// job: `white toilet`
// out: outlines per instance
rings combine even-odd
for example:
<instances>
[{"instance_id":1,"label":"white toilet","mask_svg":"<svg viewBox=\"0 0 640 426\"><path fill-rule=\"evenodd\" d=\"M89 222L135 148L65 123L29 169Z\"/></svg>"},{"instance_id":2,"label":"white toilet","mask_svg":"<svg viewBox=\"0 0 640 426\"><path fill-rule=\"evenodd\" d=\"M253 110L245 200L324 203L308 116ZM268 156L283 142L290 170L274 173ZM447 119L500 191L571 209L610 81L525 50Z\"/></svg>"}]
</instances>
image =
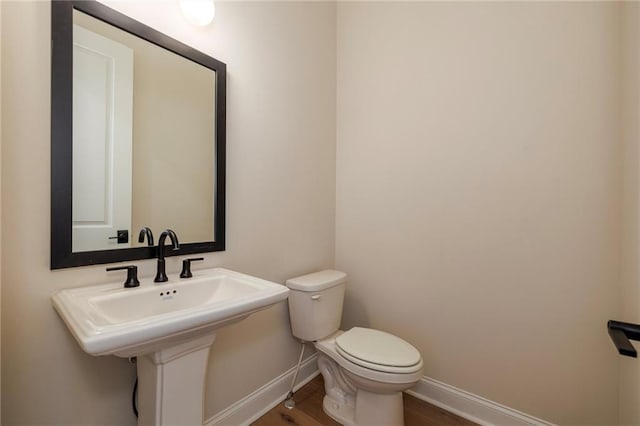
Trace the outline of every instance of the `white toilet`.
<instances>
[{"instance_id":1,"label":"white toilet","mask_svg":"<svg viewBox=\"0 0 640 426\"><path fill-rule=\"evenodd\" d=\"M313 342L318 352L318 365L325 383L324 410L331 418L344 425L403 425L403 411L402 392L417 383L423 373L423 361L418 350L405 341L391 334L372 329L355 327L345 332L339 330L347 275L341 271L326 270L290 279L286 283L290 290L289 299L290 316L293 335L302 341Z\"/></svg>"}]
</instances>

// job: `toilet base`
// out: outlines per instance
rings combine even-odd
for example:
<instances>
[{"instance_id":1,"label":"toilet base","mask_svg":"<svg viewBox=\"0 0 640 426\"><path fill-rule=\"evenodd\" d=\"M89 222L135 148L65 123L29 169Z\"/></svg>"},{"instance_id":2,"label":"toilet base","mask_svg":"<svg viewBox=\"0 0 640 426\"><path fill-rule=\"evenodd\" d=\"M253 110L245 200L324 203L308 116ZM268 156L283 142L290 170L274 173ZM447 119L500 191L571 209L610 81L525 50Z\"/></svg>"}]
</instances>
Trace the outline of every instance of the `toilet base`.
<instances>
[{"instance_id":1,"label":"toilet base","mask_svg":"<svg viewBox=\"0 0 640 426\"><path fill-rule=\"evenodd\" d=\"M404 416L402 392L398 392L387 394L379 394L369 392L359 389L356 396L355 425L373 425L404 426Z\"/></svg>"},{"instance_id":2,"label":"toilet base","mask_svg":"<svg viewBox=\"0 0 640 426\"><path fill-rule=\"evenodd\" d=\"M325 395L323 399L323 408L325 413L334 420L345 426L357 426L354 422L355 408L352 404L347 403L343 403L327 395Z\"/></svg>"},{"instance_id":3,"label":"toilet base","mask_svg":"<svg viewBox=\"0 0 640 426\"><path fill-rule=\"evenodd\" d=\"M326 414L339 423L345 426L378 425L391 426L400 426L404 425L403 405L402 398L402 392L390 394L378 394L367 392L359 389L357 392L355 406L348 403L343 403L325 394L323 400L323 408Z\"/></svg>"}]
</instances>

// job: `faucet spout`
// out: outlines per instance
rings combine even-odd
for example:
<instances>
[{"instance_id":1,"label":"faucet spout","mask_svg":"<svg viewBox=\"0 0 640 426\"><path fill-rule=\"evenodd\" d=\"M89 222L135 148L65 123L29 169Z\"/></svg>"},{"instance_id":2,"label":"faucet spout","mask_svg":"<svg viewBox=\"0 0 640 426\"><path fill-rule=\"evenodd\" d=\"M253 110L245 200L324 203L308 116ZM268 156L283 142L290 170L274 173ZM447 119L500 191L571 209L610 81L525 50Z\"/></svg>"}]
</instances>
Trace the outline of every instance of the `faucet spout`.
<instances>
[{"instance_id":1,"label":"faucet spout","mask_svg":"<svg viewBox=\"0 0 640 426\"><path fill-rule=\"evenodd\" d=\"M139 243L143 243L146 237L148 246L151 247L154 245L154 241L153 234L150 228L148 227L143 227L140 231L138 241Z\"/></svg>"},{"instance_id":2,"label":"faucet spout","mask_svg":"<svg viewBox=\"0 0 640 426\"><path fill-rule=\"evenodd\" d=\"M164 248L165 250L165 241L168 236L170 240L172 245L172 250L178 250L180 246L177 236L173 230L169 229L163 231L159 238L157 250L157 272L155 277L154 282L165 282L169 280L166 274Z\"/></svg>"}]
</instances>

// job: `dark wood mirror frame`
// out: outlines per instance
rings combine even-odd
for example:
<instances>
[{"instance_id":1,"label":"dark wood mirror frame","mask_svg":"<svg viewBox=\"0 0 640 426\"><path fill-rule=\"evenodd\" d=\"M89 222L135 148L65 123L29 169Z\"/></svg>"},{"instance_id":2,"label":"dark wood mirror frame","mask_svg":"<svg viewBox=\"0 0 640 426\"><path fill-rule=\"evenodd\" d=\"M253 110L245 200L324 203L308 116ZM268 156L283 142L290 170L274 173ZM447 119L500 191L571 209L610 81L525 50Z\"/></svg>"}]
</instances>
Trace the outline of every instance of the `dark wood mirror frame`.
<instances>
[{"instance_id":1,"label":"dark wood mirror frame","mask_svg":"<svg viewBox=\"0 0 640 426\"><path fill-rule=\"evenodd\" d=\"M157 247L142 247L80 252L72 252L72 137L73 37L73 9L78 10L203 66L216 72L216 98L215 182L214 241L181 244L180 251L166 250L167 255L181 255L225 250L225 187L226 165L226 65L219 61L95 1L51 1L52 19L51 116L51 269L145 259L156 257Z\"/></svg>"}]
</instances>

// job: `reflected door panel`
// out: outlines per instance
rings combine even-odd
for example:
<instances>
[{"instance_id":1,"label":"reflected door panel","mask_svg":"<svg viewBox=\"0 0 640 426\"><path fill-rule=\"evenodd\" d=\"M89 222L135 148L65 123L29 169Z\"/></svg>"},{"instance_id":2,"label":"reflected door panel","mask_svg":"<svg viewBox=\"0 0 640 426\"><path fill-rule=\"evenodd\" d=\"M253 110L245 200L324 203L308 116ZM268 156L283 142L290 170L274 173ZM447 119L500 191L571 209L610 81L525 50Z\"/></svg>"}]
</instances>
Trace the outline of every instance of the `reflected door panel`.
<instances>
[{"instance_id":1,"label":"reflected door panel","mask_svg":"<svg viewBox=\"0 0 640 426\"><path fill-rule=\"evenodd\" d=\"M130 243L119 243L114 238L119 230L128 230L131 236L132 162L133 61L133 49L74 24L73 75L73 202L72 208L73 220L72 238L74 250L94 250L129 247Z\"/></svg>"}]
</instances>

